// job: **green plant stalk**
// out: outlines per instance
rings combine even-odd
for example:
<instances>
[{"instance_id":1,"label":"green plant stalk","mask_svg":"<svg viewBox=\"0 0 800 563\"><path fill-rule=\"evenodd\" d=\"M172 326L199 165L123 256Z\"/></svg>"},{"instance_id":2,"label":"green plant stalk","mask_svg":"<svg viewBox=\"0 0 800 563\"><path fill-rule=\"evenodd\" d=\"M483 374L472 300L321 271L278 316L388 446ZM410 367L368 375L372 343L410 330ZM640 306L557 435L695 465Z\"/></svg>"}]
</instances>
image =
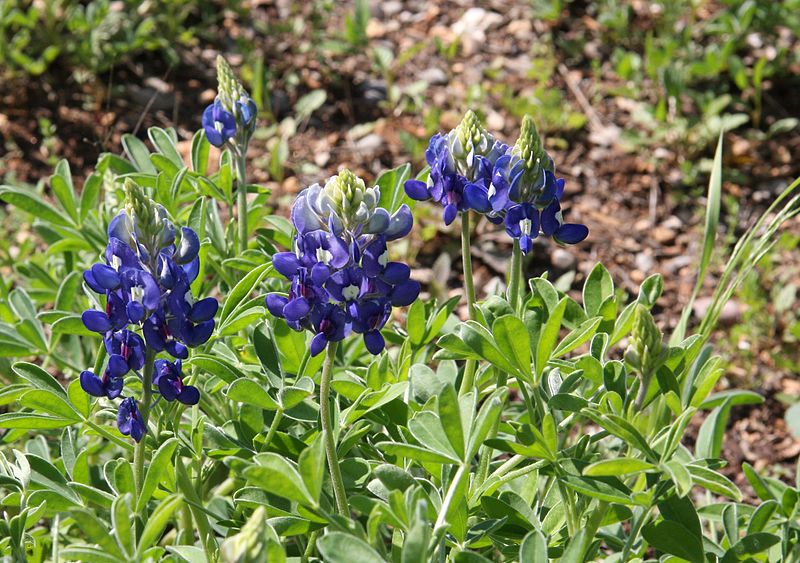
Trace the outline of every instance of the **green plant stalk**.
<instances>
[{"instance_id":1,"label":"green plant stalk","mask_svg":"<svg viewBox=\"0 0 800 563\"><path fill-rule=\"evenodd\" d=\"M147 349L143 371L142 388L143 388L141 400L138 406L145 430L145 435L136 445L134 453L134 478L137 496L137 500L141 494L145 475L144 470L144 464L149 412L152 395L152 384L154 368L155 352L148 347Z\"/></svg>"},{"instance_id":2,"label":"green plant stalk","mask_svg":"<svg viewBox=\"0 0 800 563\"><path fill-rule=\"evenodd\" d=\"M461 215L461 244L463 271L464 287L466 292L468 309L468 315L470 320L475 320L476 316L475 300L476 302L474 282L472 271L470 232L470 218L469 211L464 211ZM477 362L471 359L466 361L465 368L459 391L459 395L463 395L471 391L474 387L477 368Z\"/></svg>"},{"instance_id":3,"label":"green plant stalk","mask_svg":"<svg viewBox=\"0 0 800 563\"><path fill-rule=\"evenodd\" d=\"M338 460L336 448L336 439L333 431L330 406L331 399L330 390L334 359L337 346L337 342L330 342L327 346L320 383L320 413L323 437L336 503L337 511L340 515L347 516L349 512L346 495Z\"/></svg>"},{"instance_id":4,"label":"green plant stalk","mask_svg":"<svg viewBox=\"0 0 800 563\"><path fill-rule=\"evenodd\" d=\"M522 280L522 260L521 251L518 240L514 238L510 270L509 273L508 296L509 302L513 310L518 313L520 305L520 292Z\"/></svg>"},{"instance_id":5,"label":"green plant stalk","mask_svg":"<svg viewBox=\"0 0 800 563\"><path fill-rule=\"evenodd\" d=\"M202 506L202 501L198 495L198 490L192 482L187 472L182 460L179 455L175 460L176 478L178 487L184 496L194 519L206 557L206 561L216 561L216 554L218 547L206 515Z\"/></svg>"},{"instance_id":6,"label":"green plant stalk","mask_svg":"<svg viewBox=\"0 0 800 563\"><path fill-rule=\"evenodd\" d=\"M635 518L627 540L624 546L620 561L628 561L631 550L635 541L644 525L648 519L652 507L648 507L647 509L643 509L642 513L637 517Z\"/></svg>"},{"instance_id":7,"label":"green plant stalk","mask_svg":"<svg viewBox=\"0 0 800 563\"><path fill-rule=\"evenodd\" d=\"M281 421L283 417L283 409L279 408L275 413L274 417L264 441L261 445L260 451L265 451L274 438Z\"/></svg>"},{"instance_id":8,"label":"green plant stalk","mask_svg":"<svg viewBox=\"0 0 800 563\"><path fill-rule=\"evenodd\" d=\"M453 501L458 488L468 469L468 464L462 462L448 488L447 492L440 508L438 516L433 529L435 531L445 524L447 512L448 512Z\"/></svg>"},{"instance_id":9,"label":"green plant stalk","mask_svg":"<svg viewBox=\"0 0 800 563\"><path fill-rule=\"evenodd\" d=\"M247 250L248 242L248 232L247 188L245 155L237 152L234 156L236 163L237 191L238 238L239 250L240 255Z\"/></svg>"}]
</instances>

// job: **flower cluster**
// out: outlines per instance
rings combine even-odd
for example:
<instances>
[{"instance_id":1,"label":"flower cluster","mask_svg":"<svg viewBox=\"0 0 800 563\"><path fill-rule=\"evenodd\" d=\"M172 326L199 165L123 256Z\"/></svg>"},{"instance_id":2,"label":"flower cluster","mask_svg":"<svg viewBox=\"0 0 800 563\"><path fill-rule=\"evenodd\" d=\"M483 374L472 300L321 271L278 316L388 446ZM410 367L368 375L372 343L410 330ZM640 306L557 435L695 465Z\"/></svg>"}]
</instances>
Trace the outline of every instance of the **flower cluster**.
<instances>
[{"instance_id":1,"label":"flower cluster","mask_svg":"<svg viewBox=\"0 0 800 563\"><path fill-rule=\"evenodd\" d=\"M486 215L489 220L496 223L504 222L507 233L519 241L521 252L526 253L532 249L532 242L540 233L562 244L575 244L589 236L585 225L564 222L560 204L564 193L564 179L556 177L554 162L543 148L532 119L527 115L523 120L520 135L515 145L510 147L496 140L482 128L475 114L470 111L458 127L445 136L436 134L431 139L425 156L430 167L428 183L412 179L405 183L405 190L409 197L418 200L432 199L444 204L444 222L450 225L458 212L472 210Z\"/></svg>"},{"instance_id":2,"label":"flower cluster","mask_svg":"<svg viewBox=\"0 0 800 563\"><path fill-rule=\"evenodd\" d=\"M205 108L202 118L202 124L208 141L216 147L221 148L227 146L235 148L244 154L248 142L255 128L257 109L256 104L235 77L234 73L223 57L217 57L218 94L213 103Z\"/></svg>"},{"instance_id":3,"label":"flower cluster","mask_svg":"<svg viewBox=\"0 0 800 563\"><path fill-rule=\"evenodd\" d=\"M197 301L193 299L190 286L199 273L199 241L195 231L185 227L181 229L180 241L176 242L175 229L163 207L146 198L140 188L129 181L126 185L129 205L110 222L104 263L97 263L84 272L84 279L89 288L106 298L104 310L90 309L83 313L82 320L87 329L102 334L108 358L102 377L86 369L80 376L81 387L91 396L114 399L122 395L125 377L130 371L138 375L145 365L147 355L165 351L179 361L156 360L153 381L155 389L167 401L178 400L186 404L196 404L200 395L194 387L183 385L180 360L188 357L188 347L194 347L206 342L213 332L218 302L211 297ZM145 430L135 399L128 397L119 406L118 424L120 431L138 441Z\"/></svg>"},{"instance_id":4,"label":"flower cluster","mask_svg":"<svg viewBox=\"0 0 800 563\"><path fill-rule=\"evenodd\" d=\"M314 333L310 348L311 355L318 355L329 342L338 342L352 332L362 335L367 349L373 354L379 354L386 346L380 331L391 316L392 307L409 306L417 297L420 290L419 283L410 279L410 268L404 263L389 261L387 243L405 236L412 228L413 218L409 209L405 204L392 215L377 205L381 195L378 187L366 188L364 182L347 169L328 179L324 187L316 183L300 193L293 205L291 213L292 222L297 231L294 241L295 251L276 253L273 257L273 267L292 282L288 296L275 293L267 294L266 305L272 314L285 320L293 330L309 330Z\"/></svg>"}]
</instances>

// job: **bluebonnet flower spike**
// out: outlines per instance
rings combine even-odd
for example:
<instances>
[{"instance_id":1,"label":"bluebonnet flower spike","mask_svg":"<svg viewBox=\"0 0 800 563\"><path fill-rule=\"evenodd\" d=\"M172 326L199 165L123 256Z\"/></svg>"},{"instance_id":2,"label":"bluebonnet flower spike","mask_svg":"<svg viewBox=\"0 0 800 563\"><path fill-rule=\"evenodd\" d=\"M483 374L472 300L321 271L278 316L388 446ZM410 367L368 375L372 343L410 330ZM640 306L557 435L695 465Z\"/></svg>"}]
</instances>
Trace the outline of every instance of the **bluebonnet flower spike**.
<instances>
[{"instance_id":1,"label":"bluebonnet flower spike","mask_svg":"<svg viewBox=\"0 0 800 563\"><path fill-rule=\"evenodd\" d=\"M410 232L414 217L404 204L393 214L378 206L380 192L378 187L367 188L362 180L346 169L328 180L323 188L316 184L300 192L293 205L291 216L297 232L294 241L294 251L277 253L273 257L273 267L292 282L288 295L273 293L266 296L266 306L271 314L284 319L293 330L308 330L314 334L310 344L311 355L320 354L330 342L340 341L352 332L362 334L367 350L378 355L386 345L380 331L391 316L392 306L409 306L417 297L421 288L417 282L410 279L410 268L405 264L389 261L387 242L400 238Z\"/></svg>"},{"instance_id":2,"label":"bluebonnet flower spike","mask_svg":"<svg viewBox=\"0 0 800 563\"><path fill-rule=\"evenodd\" d=\"M156 361L157 371L153 389L168 401L177 400L185 404L197 404L200 393L195 387L183 384L179 359L188 358L188 348L201 345L209 339L214 329L218 303L213 297L195 301L190 288L199 271L199 240L195 232L185 227L180 230L180 238L176 243L176 230L163 207L150 200L139 186L129 181L125 185L127 196L125 209L110 222L108 230L108 244L104 255L105 263L95 264L83 273L88 287L106 298L104 309L84 311L82 318L87 328L103 335L108 361L101 377L88 370L80 374L80 385L89 395L114 399L120 396L124 387L124 377L130 372L138 373L144 367L147 348L157 353L165 351L179 361L175 363L162 359ZM121 432L139 440L145 430L134 399L127 397L120 406L118 424Z\"/></svg>"},{"instance_id":3,"label":"bluebonnet flower spike","mask_svg":"<svg viewBox=\"0 0 800 563\"><path fill-rule=\"evenodd\" d=\"M445 135L437 134L431 138L425 154L430 170L427 183L417 180L408 180L404 186L407 195L416 200L426 200L431 199L443 205L443 221L448 225L453 222L458 213L472 209L480 213L485 213L491 220L498 221L497 215L502 209L501 202L489 201L489 193L494 163L508 150L508 146L498 141L482 127L478 118L472 111L468 111L459 126Z\"/></svg>"},{"instance_id":4,"label":"bluebonnet flower spike","mask_svg":"<svg viewBox=\"0 0 800 563\"><path fill-rule=\"evenodd\" d=\"M257 113L257 108L256 104L237 79L231 68L222 56L217 56L218 96L203 112L202 123L208 141L213 145L219 148L231 148L241 155L246 152L248 142L255 129Z\"/></svg>"}]
</instances>

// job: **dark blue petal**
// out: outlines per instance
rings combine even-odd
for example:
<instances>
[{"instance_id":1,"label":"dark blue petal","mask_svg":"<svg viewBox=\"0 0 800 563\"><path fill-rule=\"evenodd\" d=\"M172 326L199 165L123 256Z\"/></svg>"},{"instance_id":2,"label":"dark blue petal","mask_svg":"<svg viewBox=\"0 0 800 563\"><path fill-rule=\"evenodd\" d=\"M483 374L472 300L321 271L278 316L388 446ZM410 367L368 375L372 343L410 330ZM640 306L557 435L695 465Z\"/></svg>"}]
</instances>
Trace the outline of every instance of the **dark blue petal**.
<instances>
[{"instance_id":1,"label":"dark blue petal","mask_svg":"<svg viewBox=\"0 0 800 563\"><path fill-rule=\"evenodd\" d=\"M197 257L200 245L199 239L195 231L187 227L182 227L181 232L182 233L180 245L175 255L175 261L179 264L187 263L193 260Z\"/></svg>"},{"instance_id":2,"label":"dark blue petal","mask_svg":"<svg viewBox=\"0 0 800 563\"><path fill-rule=\"evenodd\" d=\"M382 208L376 208L362 232L365 234L379 234L386 231L390 224L390 217L388 212Z\"/></svg>"},{"instance_id":3,"label":"dark blue petal","mask_svg":"<svg viewBox=\"0 0 800 563\"><path fill-rule=\"evenodd\" d=\"M377 355L381 353L385 347L385 341L379 330L374 330L364 333L363 337L366 348L372 355Z\"/></svg>"},{"instance_id":4,"label":"dark blue petal","mask_svg":"<svg viewBox=\"0 0 800 563\"><path fill-rule=\"evenodd\" d=\"M307 316L310 310L310 305L307 299L300 297L293 299L287 303L283 310L283 314L288 321L297 321Z\"/></svg>"},{"instance_id":5,"label":"dark blue petal","mask_svg":"<svg viewBox=\"0 0 800 563\"><path fill-rule=\"evenodd\" d=\"M519 239L519 243L522 254L526 254L532 250L533 245L531 237L527 235L522 235Z\"/></svg>"},{"instance_id":6,"label":"dark blue petal","mask_svg":"<svg viewBox=\"0 0 800 563\"><path fill-rule=\"evenodd\" d=\"M406 281L410 276L410 267L404 263L398 262L389 262L387 265L383 273L383 279L390 284L395 285Z\"/></svg>"},{"instance_id":7,"label":"dark blue petal","mask_svg":"<svg viewBox=\"0 0 800 563\"><path fill-rule=\"evenodd\" d=\"M395 286L391 293L391 302L393 306L400 307L409 305L417 299L420 291L420 284L413 280L408 280Z\"/></svg>"},{"instance_id":8,"label":"dark blue petal","mask_svg":"<svg viewBox=\"0 0 800 563\"><path fill-rule=\"evenodd\" d=\"M479 184L469 183L464 187L464 200L467 206L481 213L489 212L492 209L489 201L487 189Z\"/></svg>"},{"instance_id":9,"label":"dark blue petal","mask_svg":"<svg viewBox=\"0 0 800 563\"><path fill-rule=\"evenodd\" d=\"M107 371L110 377L117 378L127 374L129 370L129 366L127 360L122 355L116 354L110 354L107 369Z\"/></svg>"},{"instance_id":10,"label":"dark blue petal","mask_svg":"<svg viewBox=\"0 0 800 563\"><path fill-rule=\"evenodd\" d=\"M87 310L82 315L82 320L87 329L91 331L102 333L109 331L112 327L109 317L103 312L95 310Z\"/></svg>"},{"instance_id":11,"label":"dark blue petal","mask_svg":"<svg viewBox=\"0 0 800 563\"><path fill-rule=\"evenodd\" d=\"M406 194L411 198L415 200L422 201L430 199L431 195L429 191L426 183L418 180L409 180L405 182L404 187Z\"/></svg>"},{"instance_id":12,"label":"dark blue petal","mask_svg":"<svg viewBox=\"0 0 800 563\"><path fill-rule=\"evenodd\" d=\"M290 278L296 274L300 265L300 263L296 255L292 252L281 252L273 255L272 262L274 269L287 278Z\"/></svg>"},{"instance_id":13,"label":"dark blue petal","mask_svg":"<svg viewBox=\"0 0 800 563\"><path fill-rule=\"evenodd\" d=\"M195 386L187 385L183 387L181 393L177 397L178 401L186 405L194 405L198 403L200 399L200 395L199 391Z\"/></svg>"},{"instance_id":14,"label":"dark blue petal","mask_svg":"<svg viewBox=\"0 0 800 563\"><path fill-rule=\"evenodd\" d=\"M187 278L187 283L192 283L197 277L199 273L199 257L197 257L190 262L181 266Z\"/></svg>"},{"instance_id":15,"label":"dark blue petal","mask_svg":"<svg viewBox=\"0 0 800 563\"><path fill-rule=\"evenodd\" d=\"M182 359L188 358L188 350L186 346L179 342L173 340L166 343L166 348L167 352L175 358Z\"/></svg>"},{"instance_id":16,"label":"dark blue petal","mask_svg":"<svg viewBox=\"0 0 800 563\"><path fill-rule=\"evenodd\" d=\"M100 378L91 371L86 370L81 372L80 377L80 384L83 390L88 394L95 397L104 397L106 394L104 387Z\"/></svg>"},{"instance_id":17,"label":"dark blue petal","mask_svg":"<svg viewBox=\"0 0 800 563\"><path fill-rule=\"evenodd\" d=\"M96 281L90 269L83 272L83 276L86 283L94 292L101 294L105 294L106 290Z\"/></svg>"},{"instance_id":18,"label":"dark blue petal","mask_svg":"<svg viewBox=\"0 0 800 563\"><path fill-rule=\"evenodd\" d=\"M456 204L449 204L445 206L443 214L443 218L445 225L450 225L455 219L457 215L458 210Z\"/></svg>"},{"instance_id":19,"label":"dark blue petal","mask_svg":"<svg viewBox=\"0 0 800 563\"><path fill-rule=\"evenodd\" d=\"M558 219L556 214L561 210L558 201L555 201L541 212L541 229L545 236L552 237L560 226Z\"/></svg>"},{"instance_id":20,"label":"dark blue petal","mask_svg":"<svg viewBox=\"0 0 800 563\"><path fill-rule=\"evenodd\" d=\"M139 323L144 318L146 311L143 305L136 301L129 301L126 306L126 313L131 323Z\"/></svg>"},{"instance_id":21,"label":"dark blue petal","mask_svg":"<svg viewBox=\"0 0 800 563\"><path fill-rule=\"evenodd\" d=\"M166 376L159 378L158 385L159 392L166 401L173 401L179 396L181 384L180 381L173 377Z\"/></svg>"},{"instance_id":22,"label":"dark blue petal","mask_svg":"<svg viewBox=\"0 0 800 563\"><path fill-rule=\"evenodd\" d=\"M212 297L209 297L196 302L192 307L189 317L192 322L199 323L213 318L218 310L219 305L216 299Z\"/></svg>"},{"instance_id":23,"label":"dark blue petal","mask_svg":"<svg viewBox=\"0 0 800 563\"><path fill-rule=\"evenodd\" d=\"M98 264L91 266L91 271L94 281L105 290L113 290L119 287L120 283L120 278L118 272L113 268L104 264Z\"/></svg>"},{"instance_id":24,"label":"dark blue petal","mask_svg":"<svg viewBox=\"0 0 800 563\"><path fill-rule=\"evenodd\" d=\"M106 394L109 399L114 399L121 395L124 385L124 380L121 376L117 378L109 378L106 384Z\"/></svg>"},{"instance_id":25,"label":"dark blue petal","mask_svg":"<svg viewBox=\"0 0 800 563\"><path fill-rule=\"evenodd\" d=\"M584 225L580 224L572 224L568 223L561 226L552 237L558 242L565 244L576 244L584 240L588 236L589 232L588 228Z\"/></svg>"},{"instance_id":26,"label":"dark blue petal","mask_svg":"<svg viewBox=\"0 0 800 563\"><path fill-rule=\"evenodd\" d=\"M269 312L276 317L283 318L284 316L283 310L289 300L285 296L275 293L268 293L265 298L265 303Z\"/></svg>"},{"instance_id":27,"label":"dark blue petal","mask_svg":"<svg viewBox=\"0 0 800 563\"><path fill-rule=\"evenodd\" d=\"M310 352L311 356L315 356L324 350L328 342L328 341L324 333L317 333L312 339L310 346Z\"/></svg>"}]
</instances>

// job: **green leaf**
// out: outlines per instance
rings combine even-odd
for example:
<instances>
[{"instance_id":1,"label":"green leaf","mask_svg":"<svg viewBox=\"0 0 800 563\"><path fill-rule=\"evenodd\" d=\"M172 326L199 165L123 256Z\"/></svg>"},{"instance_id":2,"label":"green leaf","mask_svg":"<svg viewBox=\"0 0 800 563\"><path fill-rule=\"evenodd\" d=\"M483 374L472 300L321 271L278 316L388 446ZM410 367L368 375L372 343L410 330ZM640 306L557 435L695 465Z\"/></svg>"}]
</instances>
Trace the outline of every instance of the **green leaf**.
<instances>
[{"instance_id":1,"label":"green leaf","mask_svg":"<svg viewBox=\"0 0 800 563\"><path fill-rule=\"evenodd\" d=\"M493 393L489 398L485 400L479 411L474 423L471 427L469 434L469 440L466 459L472 458L477 452L483 442L495 426L502 411L504 400L507 393L507 388L500 388Z\"/></svg>"},{"instance_id":2,"label":"green leaf","mask_svg":"<svg viewBox=\"0 0 800 563\"><path fill-rule=\"evenodd\" d=\"M20 397L19 402L22 406L41 412L77 422L82 420L80 413L75 409L67 398L61 395L45 389L34 389L26 393Z\"/></svg>"},{"instance_id":3,"label":"green leaf","mask_svg":"<svg viewBox=\"0 0 800 563\"><path fill-rule=\"evenodd\" d=\"M766 551L781 541L780 537L776 535L763 532L749 534L740 540L727 551L721 561L721 563L732 563L744 560L753 560L747 556L758 554Z\"/></svg>"},{"instance_id":4,"label":"green leaf","mask_svg":"<svg viewBox=\"0 0 800 563\"><path fill-rule=\"evenodd\" d=\"M547 541L541 531L533 530L526 535L521 544L519 554L519 561L527 563L549 563Z\"/></svg>"},{"instance_id":5,"label":"green leaf","mask_svg":"<svg viewBox=\"0 0 800 563\"><path fill-rule=\"evenodd\" d=\"M251 466L244 470L244 475L250 483L263 488L273 494L313 508L318 504L306 487L300 474L284 457L274 453L268 452L259 454L257 460L259 464Z\"/></svg>"},{"instance_id":6,"label":"green leaf","mask_svg":"<svg viewBox=\"0 0 800 563\"><path fill-rule=\"evenodd\" d=\"M449 443L458 458L463 460L465 452L465 441L463 425L460 413L459 401L454 387L450 385L446 385L439 396L438 401L438 407L439 421L443 429Z\"/></svg>"},{"instance_id":7,"label":"green leaf","mask_svg":"<svg viewBox=\"0 0 800 563\"><path fill-rule=\"evenodd\" d=\"M66 480L59 470L48 461L36 455L28 453L25 457L31 469L31 481L44 488L64 498L77 505L80 505L80 498L68 485Z\"/></svg>"},{"instance_id":8,"label":"green leaf","mask_svg":"<svg viewBox=\"0 0 800 563\"><path fill-rule=\"evenodd\" d=\"M65 390L54 377L40 367L34 364L26 362L17 362L12 367L13 371L19 376L27 381L36 388L50 391L64 398L67 397Z\"/></svg>"},{"instance_id":9,"label":"green leaf","mask_svg":"<svg viewBox=\"0 0 800 563\"><path fill-rule=\"evenodd\" d=\"M708 468L692 464L685 466L691 475L694 483L703 487L710 491L733 499L739 502L742 500L742 494L733 482L721 474Z\"/></svg>"},{"instance_id":10,"label":"green leaf","mask_svg":"<svg viewBox=\"0 0 800 563\"><path fill-rule=\"evenodd\" d=\"M147 132L150 140L158 152L166 157L179 168L184 166L183 161L170 135L164 130L158 127L150 127Z\"/></svg>"},{"instance_id":11,"label":"green leaf","mask_svg":"<svg viewBox=\"0 0 800 563\"><path fill-rule=\"evenodd\" d=\"M200 129L195 134L192 140L191 151L191 156L192 170L198 174L205 175L207 171L209 154L211 146L206 137L204 130Z\"/></svg>"},{"instance_id":12,"label":"green leaf","mask_svg":"<svg viewBox=\"0 0 800 563\"><path fill-rule=\"evenodd\" d=\"M423 301L418 299L409 307L406 320L406 327L411 343L417 347L423 343L425 336L425 305Z\"/></svg>"},{"instance_id":13,"label":"green leaf","mask_svg":"<svg viewBox=\"0 0 800 563\"><path fill-rule=\"evenodd\" d=\"M742 465L742 471L751 486L760 500L764 501L771 500L777 500L766 483L749 463L745 462Z\"/></svg>"},{"instance_id":14,"label":"green leaf","mask_svg":"<svg viewBox=\"0 0 800 563\"><path fill-rule=\"evenodd\" d=\"M557 358L566 354L577 348L592 338L603 319L602 317L594 317L588 319L576 328L566 335L553 352L552 357Z\"/></svg>"},{"instance_id":15,"label":"green leaf","mask_svg":"<svg viewBox=\"0 0 800 563\"><path fill-rule=\"evenodd\" d=\"M233 382L228 389L226 393L228 399L239 402L256 406L266 410L277 410L280 406L258 382L244 377Z\"/></svg>"},{"instance_id":16,"label":"green leaf","mask_svg":"<svg viewBox=\"0 0 800 563\"><path fill-rule=\"evenodd\" d=\"M517 368L520 374L529 374L531 370L531 351L529 339L524 337L527 332L526 328L522 321L513 315L503 315L495 320L492 326L492 331L497 347Z\"/></svg>"},{"instance_id":17,"label":"green leaf","mask_svg":"<svg viewBox=\"0 0 800 563\"><path fill-rule=\"evenodd\" d=\"M584 283L583 292L583 297L584 309L589 317L594 317L600 313L601 306L606 300L614 295L614 286L613 281L608 271L602 264L598 263L592 270Z\"/></svg>"},{"instance_id":18,"label":"green leaf","mask_svg":"<svg viewBox=\"0 0 800 563\"><path fill-rule=\"evenodd\" d=\"M334 531L326 534L317 540L317 547L324 561L328 563L385 563L385 561L371 546L362 540L354 536L341 532Z\"/></svg>"},{"instance_id":19,"label":"green leaf","mask_svg":"<svg viewBox=\"0 0 800 563\"><path fill-rule=\"evenodd\" d=\"M164 530L172 518L173 513L183 504L183 497L179 494L175 494L164 499L148 517L137 546L137 552L141 554L145 550L154 545L159 541Z\"/></svg>"},{"instance_id":20,"label":"green leaf","mask_svg":"<svg viewBox=\"0 0 800 563\"><path fill-rule=\"evenodd\" d=\"M461 325L461 335L464 342L470 350L507 373L523 376L524 378L525 374L520 374L516 367L498 348L495 344L492 335L482 326L474 321L468 321Z\"/></svg>"},{"instance_id":21,"label":"green leaf","mask_svg":"<svg viewBox=\"0 0 800 563\"><path fill-rule=\"evenodd\" d=\"M241 280L236 285L229 293L222 308L220 315L220 324L224 324L226 321L243 302L245 302L256 287L272 268L271 264L266 263L258 266L252 270Z\"/></svg>"},{"instance_id":22,"label":"green leaf","mask_svg":"<svg viewBox=\"0 0 800 563\"><path fill-rule=\"evenodd\" d=\"M616 458L598 461L586 467L583 471L583 475L590 477L611 476L616 476L632 474L655 469L656 465L640 459L627 457Z\"/></svg>"},{"instance_id":23,"label":"green leaf","mask_svg":"<svg viewBox=\"0 0 800 563\"><path fill-rule=\"evenodd\" d=\"M570 475L559 478L565 485L578 492L584 495L607 502L619 503L625 505L630 505L632 502L629 494L620 482L617 486L613 486L605 481L592 478L581 477Z\"/></svg>"},{"instance_id":24,"label":"green leaf","mask_svg":"<svg viewBox=\"0 0 800 563\"><path fill-rule=\"evenodd\" d=\"M325 452L323 447L322 434L318 434L309 446L302 451L298 459L298 466L299 472L304 482L314 501L318 503L322 490L322 485L326 471L325 460Z\"/></svg>"},{"instance_id":25,"label":"green leaf","mask_svg":"<svg viewBox=\"0 0 800 563\"><path fill-rule=\"evenodd\" d=\"M537 380L541 379L545 366L551 357L558 338L563 317L567 304L569 298L563 297L550 313L541 330L536 348L535 366L536 370Z\"/></svg>"},{"instance_id":26,"label":"green leaf","mask_svg":"<svg viewBox=\"0 0 800 563\"><path fill-rule=\"evenodd\" d=\"M388 442L379 442L375 444L378 449L389 455L406 458L421 462L444 464L448 464L459 463L458 459L452 456L447 456L425 448L411 444Z\"/></svg>"},{"instance_id":27,"label":"green leaf","mask_svg":"<svg viewBox=\"0 0 800 563\"><path fill-rule=\"evenodd\" d=\"M71 173L68 161L62 158L57 164L55 168L55 174L49 177L51 189L64 210L68 213L73 222L77 223L79 219Z\"/></svg>"},{"instance_id":28,"label":"green leaf","mask_svg":"<svg viewBox=\"0 0 800 563\"><path fill-rule=\"evenodd\" d=\"M150 158L150 154L144 143L134 136L130 134L124 134L121 139L123 147L130 160L136 167L138 171L155 176L158 172L151 162Z\"/></svg>"},{"instance_id":29,"label":"green leaf","mask_svg":"<svg viewBox=\"0 0 800 563\"><path fill-rule=\"evenodd\" d=\"M700 458L719 458L721 454L725 431L728 420L732 402L732 398L727 398L721 406L713 410L711 413L703 422L698 433L695 449L696 456Z\"/></svg>"},{"instance_id":30,"label":"green leaf","mask_svg":"<svg viewBox=\"0 0 800 563\"><path fill-rule=\"evenodd\" d=\"M171 464L172 456L176 449L178 444L177 438L173 437L165 441L158 449L153 456L147 470L142 489L137 502L136 511L140 513L147 505L158 485L164 478Z\"/></svg>"},{"instance_id":31,"label":"green leaf","mask_svg":"<svg viewBox=\"0 0 800 563\"><path fill-rule=\"evenodd\" d=\"M103 179L101 174L93 171L84 183L80 198L80 207L79 220L81 224L85 221L90 211L97 209L100 193L103 186Z\"/></svg>"},{"instance_id":32,"label":"green leaf","mask_svg":"<svg viewBox=\"0 0 800 563\"><path fill-rule=\"evenodd\" d=\"M44 201L32 191L26 189L4 185L0 187L0 200L16 207L54 225L67 227L72 225L72 222L68 220L65 214Z\"/></svg>"},{"instance_id":33,"label":"green leaf","mask_svg":"<svg viewBox=\"0 0 800 563\"><path fill-rule=\"evenodd\" d=\"M722 157L723 147L723 132L721 129L709 181L704 232L703 249L698 269L696 284L689 301L686 305L669 341L669 346L676 346L684 339L694 301L700 290L705 279L705 275L714 249L721 206Z\"/></svg>"},{"instance_id":34,"label":"green leaf","mask_svg":"<svg viewBox=\"0 0 800 563\"><path fill-rule=\"evenodd\" d=\"M391 214L398 210L402 203L408 199L405 193L404 186L405 181L409 178L411 170L411 165L407 163L392 169L381 173L376 180L376 185L380 187L380 194L379 207L383 207Z\"/></svg>"},{"instance_id":35,"label":"green leaf","mask_svg":"<svg viewBox=\"0 0 800 563\"><path fill-rule=\"evenodd\" d=\"M652 546L661 551L694 563L705 563L705 557L702 542L685 527L676 521L665 520L660 522L645 526L642 531L642 535Z\"/></svg>"},{"instance_id":36,"label":"green leaf","mask_svg":"<svg viewBox=\"0 0 800 563\"><path fill-rule=\"evenodd\" d=\"M673 481L678 495L684 497L690 492L693 485L691 475L683 463L676 460L671 460L664 465L664 467L669 474Z\"/></svg>"},{"instance_id":37,"label":"green leaf","mask_svg":"<svg viewBox=\"0 0 800 563\"><path fill-rule=\"evenodd\" d=\"M69 513L90 542L97 544L107 553L115 556L120 560L126 559L125 558L114 538L104 523L91 512L85 509L73 509Z\"/></svg>"},{"instance_id":38,"label":"green leaf","mask_svg":"<svg viewBox=\"0 0 800 563\"><path fill-rule=\"evenodd\" d=\"M62 428L70 425L74 423L74 419L67 419L45 415L28 413L11 412L11 413L0 414L0 428L15 429L24 429L37 430Z\"/></svg>"}]
</instances>

